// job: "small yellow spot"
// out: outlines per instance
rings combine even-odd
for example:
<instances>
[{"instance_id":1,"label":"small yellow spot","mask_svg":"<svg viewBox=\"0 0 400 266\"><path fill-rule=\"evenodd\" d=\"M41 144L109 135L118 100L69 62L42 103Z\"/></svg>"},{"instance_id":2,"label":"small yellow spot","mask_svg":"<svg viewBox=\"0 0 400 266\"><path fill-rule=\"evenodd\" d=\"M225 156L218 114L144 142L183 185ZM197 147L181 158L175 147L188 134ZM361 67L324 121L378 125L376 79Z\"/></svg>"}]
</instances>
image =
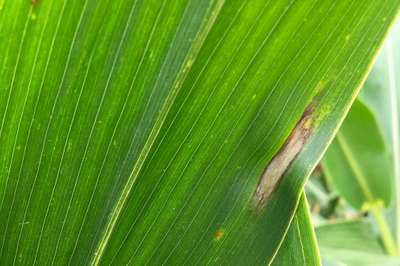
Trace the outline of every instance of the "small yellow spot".
<instances>
[{"instance_id":1,"label":"small yellow spot","mask_svg":"<svg viewBox=\"0 0 400 266\"><path fill-rule=\"evenodd\" d=\"M326 81L324 80L320 80L317 84L315 89L316 93L317 94L322 91L326 84Z\"/></svg>"},{"instance_id":2,"label":"small yellow spot","mask_svg":"<svg viewBox=\"0 0 400 266\"><path fill-rule=\"evenodd\" d=\"M69 141L68 144L67 149L68 151L72 150L72 141Z\"/></svg>"},{"instance_id":3,"label":"small yellow spot","mask_svg":"<svg viewBox=\"0 0 400 266\"><path fill-rule=\"evenodd\" d=\"M186 66L187 69L191 68L191 67L193 63L193 58L191 58L187 61Z\"/></svg>"},{"instance_id":4,"label":"small yellow spot","mask_svg":"<svg viewBox=\"0 0 400 266\"><path fill-rule=\"evenodd\" d=\"M215 241L219 241L224 235L224 230L222 229L218 229L214 234L214 239Z\"/></svg>"},{"instance_id":5,"label":"small yellow spot","mask_svg":"<svg viewBox=\"0 0 400 266\"><path fill-rule=\"evenodd\" d=\"M148 57L148 58L152 63L154 60L155 56L155 52L154 51L150 51Z\"/></svg>"},{"instance_id":6,"label":"small yellow spot","mask_svg":"<svg viewBox=\"0 0 400 266\"><path fill-rule=\"evenodd\" d=\"M37 16L36 13L32 13L31 16L31 20L36 20Z\"/></svg>"},{"instance_id":7,"label":"small yellow spot","mask_svg":"<svg viewBox=\"0 0 400 266\"><path fill-rule=\"evenodd\" d=\"M312 121L311 117L309 117L304 121L303 128L303 129L307 129L306 130L310 129L312 125Z\"/></svg>"},{"instance_id":8,"label":"small yellow spot","mask_svg":"<svg viewBox=\"0 0 400 266\"><path fill-rule=\"evenodd\" d=\"M345 40L348 41L350 39L351 35L349 34L345 36Z\"/></svg>"}]
</instances>

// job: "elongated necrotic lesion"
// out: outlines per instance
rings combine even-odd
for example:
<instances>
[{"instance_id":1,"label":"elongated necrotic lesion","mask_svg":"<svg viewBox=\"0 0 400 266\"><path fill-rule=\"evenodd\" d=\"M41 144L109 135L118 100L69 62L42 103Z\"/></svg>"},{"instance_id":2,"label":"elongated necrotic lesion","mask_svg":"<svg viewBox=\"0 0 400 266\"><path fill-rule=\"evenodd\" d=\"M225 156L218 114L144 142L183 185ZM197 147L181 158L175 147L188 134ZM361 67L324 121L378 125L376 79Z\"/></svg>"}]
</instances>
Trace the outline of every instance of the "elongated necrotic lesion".
<instances>
[{"instance_id":1,"label":"elongated necrotic lesion","mask_svg":"<svg viewBox=\"0 0 400 266\"><path fill-rule=\"evenodd\" d=\"M304 146L311 132L311 112L306 111L301 120L300 120L283 146L267 166L266 169L261 177L255 192L253 200L256 208L262 208L267 200L274 191L278 185L285 172Z\"/></svg>"}]
</instances>

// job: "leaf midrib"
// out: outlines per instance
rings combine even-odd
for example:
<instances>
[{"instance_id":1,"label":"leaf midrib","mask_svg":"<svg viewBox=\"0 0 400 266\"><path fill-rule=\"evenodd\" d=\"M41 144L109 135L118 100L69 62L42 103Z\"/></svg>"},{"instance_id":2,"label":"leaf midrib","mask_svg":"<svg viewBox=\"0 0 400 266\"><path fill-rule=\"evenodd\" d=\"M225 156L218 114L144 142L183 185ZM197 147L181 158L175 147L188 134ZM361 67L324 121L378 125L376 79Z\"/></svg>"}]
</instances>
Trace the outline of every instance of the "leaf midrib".
<instances>
[{"instance_id":1,"label":"leaf midrib","mask_svg":"<svg viewBox=\"0 0 400 266\"><path fill-rule=\"evenodd\" d=\"M159 114L141 151L128 179L121 192L112 210L107 223L100 239L90 263L92 265L98 265L101 259L118 219L127 200L133 186L136 181L138 176L161 129L181 87L196 59L202 46L221 10L224 4L225 0L216 0L216 3L211 4L209 13L203 21L190 49L181 66L181 68L172 86L173 88L161 108Z\"/></svg>"}]
</instances>

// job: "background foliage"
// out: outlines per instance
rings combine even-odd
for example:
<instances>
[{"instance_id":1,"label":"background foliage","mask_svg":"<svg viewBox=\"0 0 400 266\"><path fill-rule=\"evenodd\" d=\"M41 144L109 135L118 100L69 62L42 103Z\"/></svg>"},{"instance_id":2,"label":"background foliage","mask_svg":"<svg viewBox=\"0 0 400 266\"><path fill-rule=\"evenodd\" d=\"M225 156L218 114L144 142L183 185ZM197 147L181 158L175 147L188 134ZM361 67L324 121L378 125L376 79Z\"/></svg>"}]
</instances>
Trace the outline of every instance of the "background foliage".
<instances>
[{"instance_id":1,"label":"background foliage","mask_svg":"<svg viewBox=\"0 0 400 266\"><path fill-rule=\"evenodd\" d=\"M385 45L378 58L357 100L350 111L339 132L321 162L322 168L314 174L307 187L309 197L316 204L312 207L317 223L316 230L322 256L326 262L350 265L400 265L399 252L400 236L399 227L399 195L400 191L399 158L399 83L399 24L397 23L386 40Z\"/></svg>"}]
</instances>

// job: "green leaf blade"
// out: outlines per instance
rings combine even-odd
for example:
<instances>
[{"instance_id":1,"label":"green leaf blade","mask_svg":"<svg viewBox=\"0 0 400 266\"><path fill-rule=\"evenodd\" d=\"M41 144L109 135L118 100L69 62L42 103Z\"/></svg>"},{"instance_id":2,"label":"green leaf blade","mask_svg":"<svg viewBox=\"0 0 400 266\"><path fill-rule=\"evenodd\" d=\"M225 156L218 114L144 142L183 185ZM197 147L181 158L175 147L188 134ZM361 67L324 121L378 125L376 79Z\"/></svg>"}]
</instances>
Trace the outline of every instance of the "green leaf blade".
<instances>
[{"instance_id":1,"label":"green leaf blade","mask_svg":"<svg viewBox=\"0 0 400 266\"><path fill-rule=\"evenodd\" d=\"M2 237L1 262L5 264L38 264L157 263L264 264L270 262L284 236L297 205L305 180L323 152L351 102L400 3L393 0L386 3L345 1L337 3L316 0L298 1L173 1L75 1L6 1L0 11L1 34L10 39L0 44L6 53L1 55L0 98L2 123L0 133L1 190L0 233ZM288 169L281 169L284 175L263 209L254 212L254 193L266 166L278 153L312 102L313 133Z\"/></svg>"},{"instance_id":2,"label":"green leaf blade","mask_svg":"<svg viewBox=\"0 0 400 266\"><path fill-rule=\"evenodd\" d=\"M283 265L321 265L317 240L314 231L305 194L303 194L300 200L298 208L289 228L284 240L277 253L271 265L276 266Z\"/></svg>"}]
</instances>

